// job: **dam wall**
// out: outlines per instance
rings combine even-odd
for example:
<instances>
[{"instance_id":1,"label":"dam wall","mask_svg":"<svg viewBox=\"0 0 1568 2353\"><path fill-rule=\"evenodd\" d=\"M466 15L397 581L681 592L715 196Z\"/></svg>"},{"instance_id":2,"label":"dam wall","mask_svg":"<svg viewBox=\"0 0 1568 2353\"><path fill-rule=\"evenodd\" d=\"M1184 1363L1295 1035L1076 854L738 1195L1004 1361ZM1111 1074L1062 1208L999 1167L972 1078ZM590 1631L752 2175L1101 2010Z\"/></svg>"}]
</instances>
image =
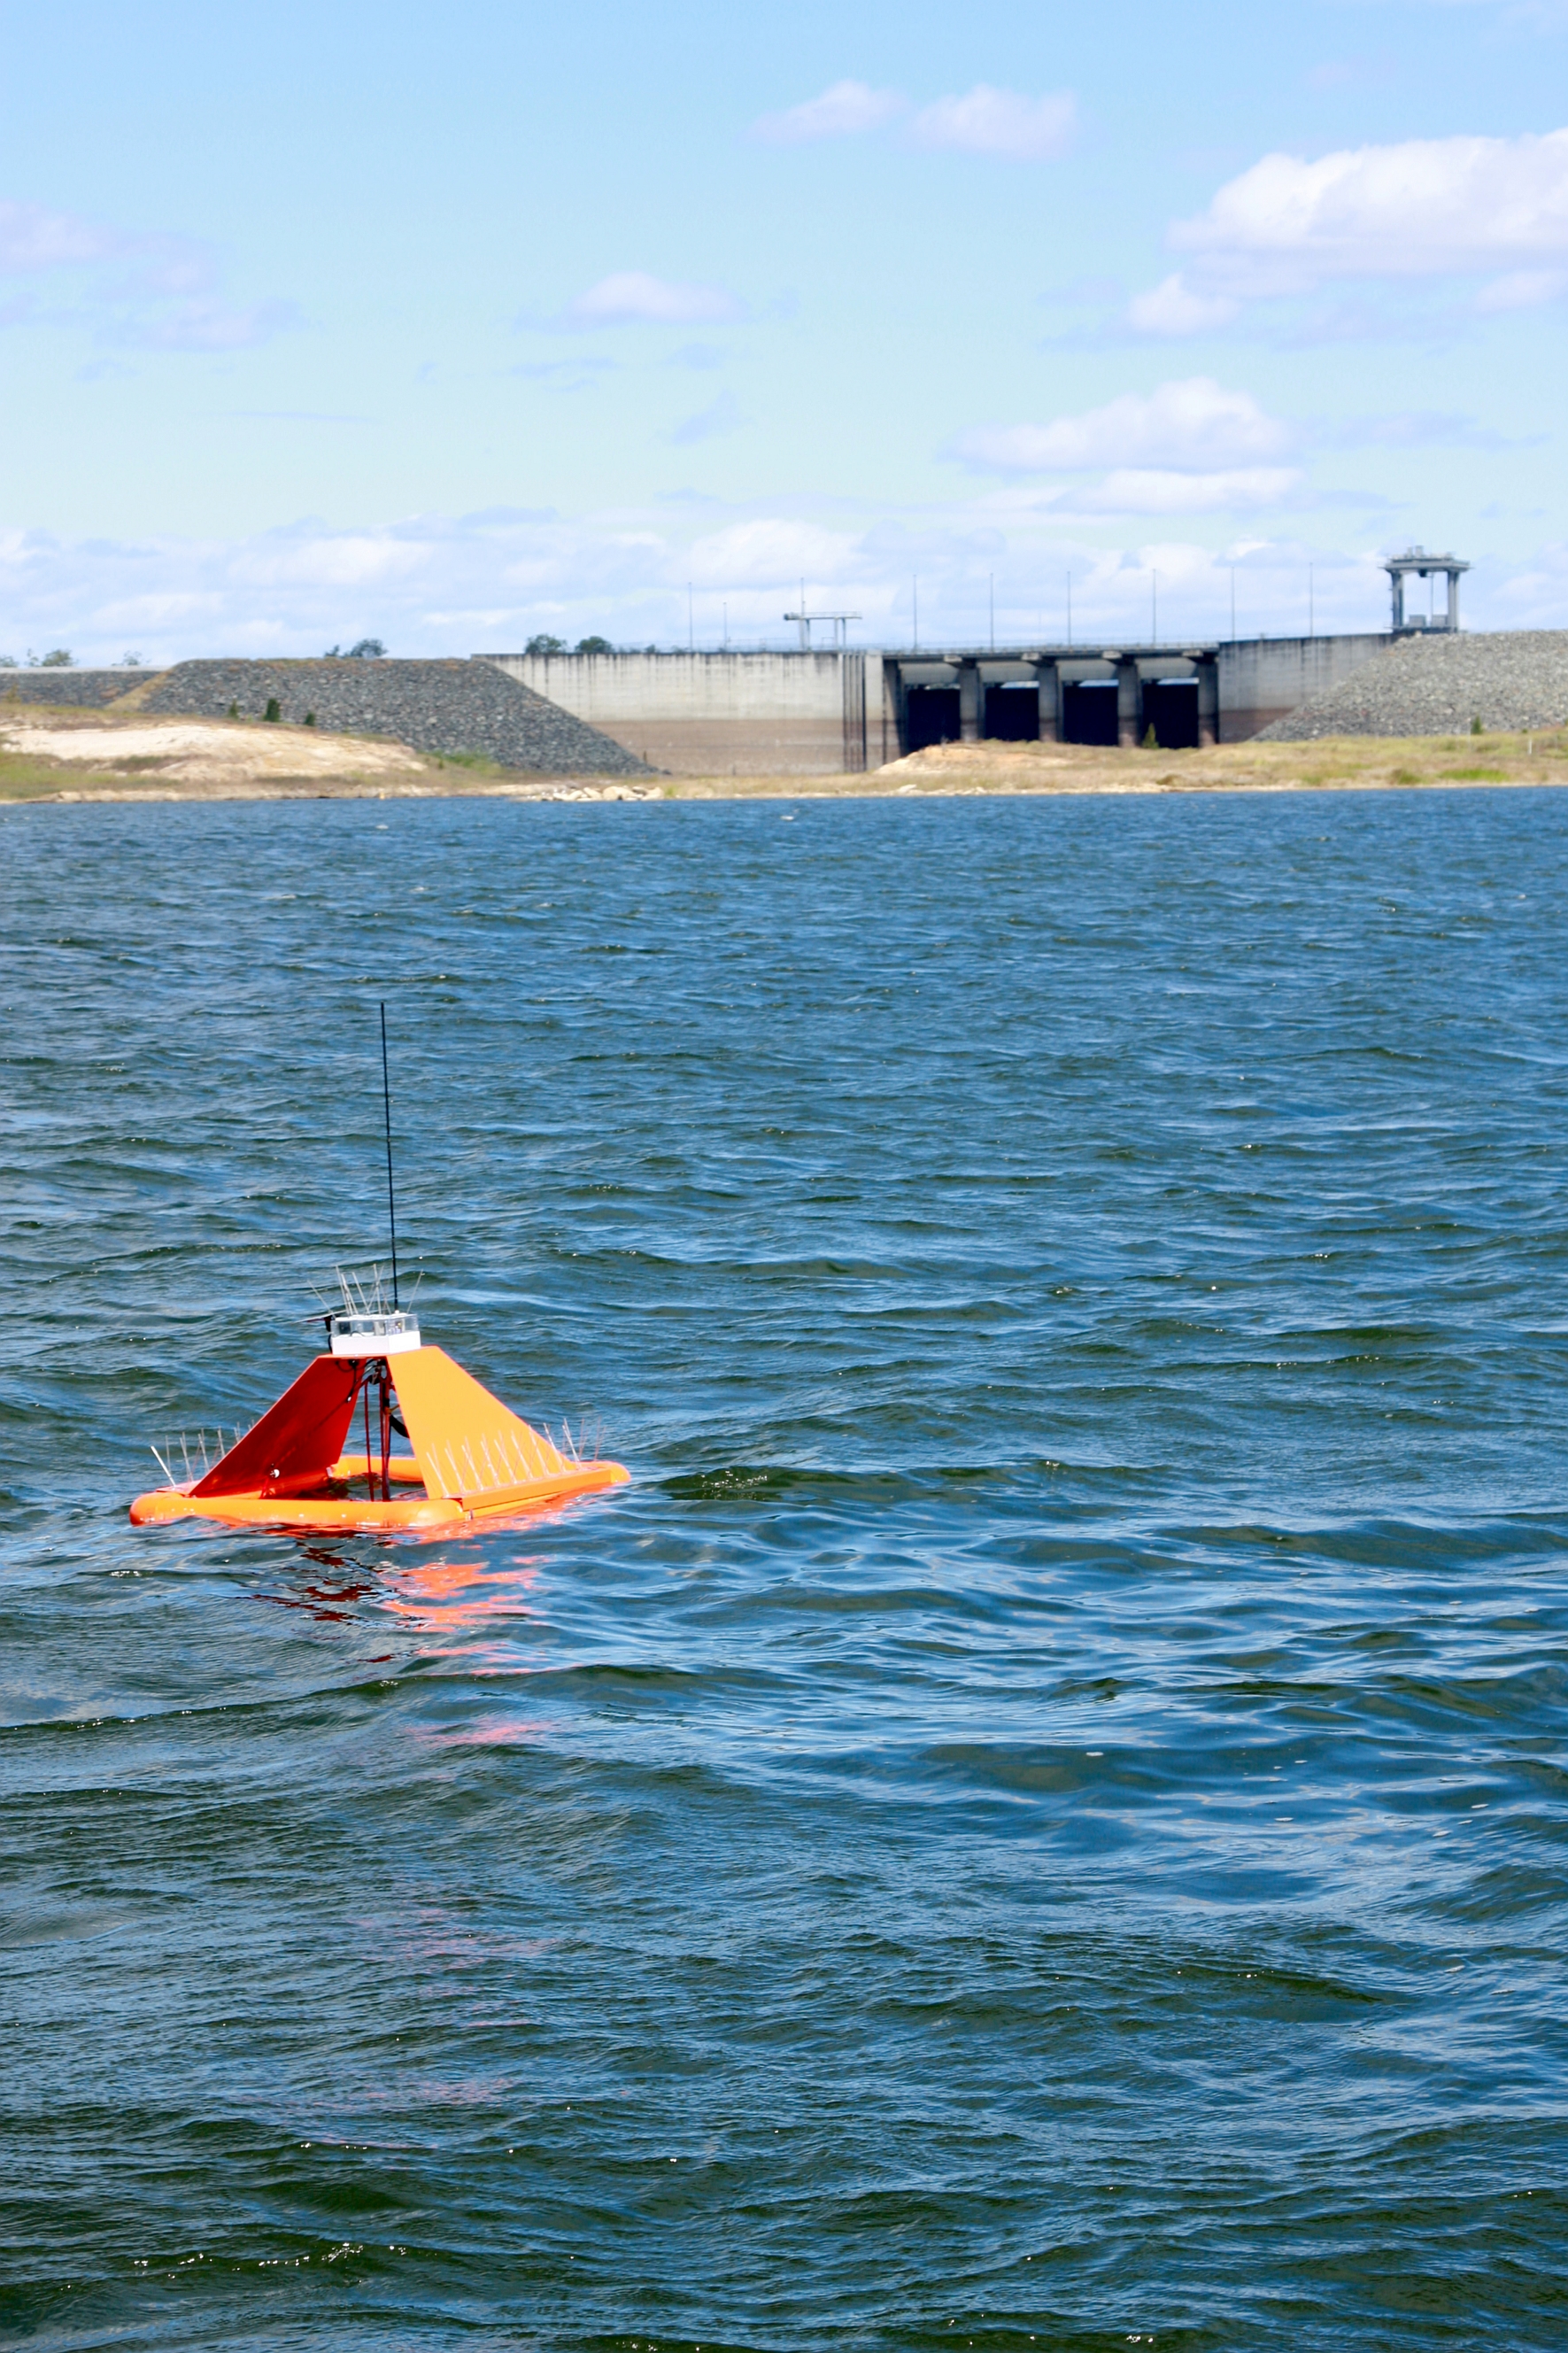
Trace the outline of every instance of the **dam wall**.
<instances>
[{"instance_id":1,"label":"dam wall","mask_svg":"<svg viewBox=\"0 0 1568 2353\"><path fill-rule=\"evenodd\" d=\"M1335 688L1369 661L1386 655L1397 642L1392 632L1228 641L1215 648L1218 673L1219 740L1223 743L1248 740L1314 698Z\"/></svg>"},{"instance_id":2,"label":"dam wall","mask_svg":"<svg viewBox=\"0 0 1568 2353\"><path fill-rule=\"evenodd\" d=\"M896 746L884 747L882 658L875 652L805 651L689 651L538 655L500 653L478 657L622 745L638 760L669 773L704 775L858 773L896 754Z\"/></svg>"},{"instance_id":3,"label":"dam wall","mask_svg":"<svg viewBox=\"0 0 1568 2353\"><path fill-rule=\"evenodd\" d=\"M149 712L260 717L273 699L286 720L395 736L426 751L482 754L510 768L563 773L724 776L859 774L933 743L993 740L1135 744L1152 735L1163 748L1245 741L1337 689L1403 642L1387 633L1183 644L887 650L685 651L542 655L500 653L460 659L194 660L165 670L22 669L0 671L0 701L145 708Z\"/></svg>"},{"instance_id":4,"label":"dam wall","mask_svg":"<svg viewBox=\"0 0 1568 2353\"><path fill-rule=\"evenodd\" d=\"M672 651L534 655L498 653L477 657L618 744L636 759L672 775L859 774L933 742L987 739L1141 743L1152 725L1161 744L1242 742L1347 678L1396 642L1389 633L1114 649L1067 647L865 651Z\"/></svg>"}]
</instances>

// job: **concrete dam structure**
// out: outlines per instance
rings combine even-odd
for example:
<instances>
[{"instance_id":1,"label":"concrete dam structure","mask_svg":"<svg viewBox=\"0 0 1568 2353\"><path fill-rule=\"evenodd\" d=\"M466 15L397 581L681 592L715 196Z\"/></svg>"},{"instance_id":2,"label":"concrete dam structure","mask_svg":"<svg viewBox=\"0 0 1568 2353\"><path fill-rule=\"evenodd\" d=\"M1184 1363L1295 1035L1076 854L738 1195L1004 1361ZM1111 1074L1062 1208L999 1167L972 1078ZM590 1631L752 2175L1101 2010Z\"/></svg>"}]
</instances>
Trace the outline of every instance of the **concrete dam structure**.
<instances>
[{"instance_id":1,"label":"concrete dam structure","mask_svg":"<svg viewBox=\"0 0 1568 2353\"><path fill-rule=\"evenodd\" d=\"M280 719L395 738L430 753L485 756L511 770L553 775L858 775L941 742L1033 741L1131 746L1152 740L1165 750L1243 741L1320 700L1412 638L1393 633L1194 644L940 649L492 655L459 659L187 660L166 670L42 669L0 672L0 707L43 701L151 713ZM1451 635L1450 646L1500 643Z\"/></svg>"},{"instance_id":2,"label":"concrete dam structure","mask_svg":"<svg viewBox=\"0 0 1568 2353\"><path fill-rule=\"evenodd\" d=\"M531 691L566 710L654 767L674 774L783 774L857 773L883 761L880 655L815 650L796 652L619 652L577 655L494 654L483 657Z\"/></svg>"},{"instance_id":3,"label":"concrete dam structure","mask_svg":"<svg viewBox=\"0 0 1568 2353\"><path fill-rule=\"evenodd\" d=\"M622 746L637 760L671 774L858 774L936 743L990 739L1137 745L1149 734L1164 749L1243 741L1333 687L1396 643L1392 633L1159 646L750 652L626 652L479 657Z\"/></svg>"}]
</instances>

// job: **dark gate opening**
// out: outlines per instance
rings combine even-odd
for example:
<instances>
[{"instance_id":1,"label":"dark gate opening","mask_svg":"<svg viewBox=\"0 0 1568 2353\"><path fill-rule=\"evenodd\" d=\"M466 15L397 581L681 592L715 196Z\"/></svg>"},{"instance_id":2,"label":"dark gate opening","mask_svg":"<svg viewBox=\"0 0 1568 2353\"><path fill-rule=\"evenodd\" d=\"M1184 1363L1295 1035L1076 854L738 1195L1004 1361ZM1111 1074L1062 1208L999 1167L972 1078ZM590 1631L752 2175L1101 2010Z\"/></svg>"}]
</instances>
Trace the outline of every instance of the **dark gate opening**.
<instances>
[{"instance_id":1,"label":"dark gate opening","mask_svg":"<svg viewBox=\"0 0 1568 2353\"><path fill-rule=\"evenodd\" d=\"M1086 744L1113 746L1118 743L1118 688L1116 681L1068 682L1063 689L1063 737L1066 742Z\"/></svg>"},{"instance_id":2,"label":"dark gate opening","mask_svg":"<svg viewBox=\"0 0 1568 2353\"><path fill-rule=\"evenodd\" d=\"M1037 741L1039 736L1039 688L1034 682L1008 682L986 687L984 693L984 736L996 741Z\"/></svg>"},{"instance_id":3,"label":"dark gate opening","mask_svg":"<svg viewBox=\"0 0 1568 2353\"><path fill-rule=\"evenodd\" d=\"M931 745L959 741L961 730L959 690L955 687L913 686L907 692L907 749L910 754Z\"/></svg>"},{"instance_id":4,"label":"dark gate opening","mask_svg":"<svg viewBox=\"0 0 1568 2353\"><path fill-rule=\"evenodd\" d=\"M1195 748L1199 745L1198 688L1197 680L1145 681L1142 696L1144 728L1153 727L1157 745L1162 749Z\"/></svg>"}]
</instances>

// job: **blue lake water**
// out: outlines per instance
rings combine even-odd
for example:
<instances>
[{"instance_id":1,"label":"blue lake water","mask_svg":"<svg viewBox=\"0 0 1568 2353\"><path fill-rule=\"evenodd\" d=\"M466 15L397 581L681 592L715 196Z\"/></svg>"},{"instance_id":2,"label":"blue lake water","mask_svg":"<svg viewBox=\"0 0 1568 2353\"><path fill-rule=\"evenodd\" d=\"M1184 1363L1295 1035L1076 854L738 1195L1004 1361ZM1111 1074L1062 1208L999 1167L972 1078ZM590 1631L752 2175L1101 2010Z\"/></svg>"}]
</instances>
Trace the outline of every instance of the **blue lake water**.
<instances>
[{"instance_id":1,"label":"blue lake water","mask_svg":"<svg viewBox=\"0 0 1568 2353\"><path fill-rule=\"evenodd\" d=\"M903 2353L903 2348L1558 2348L1567 2340L1568 1860L1568 795L1542 792L560 807L462 801L0 811L0 2336L26 2347ZM312 1283L384 1251L376 999L389 1001L403 1242L426 1332L531 1419L595 1425L635 1483L553 1516L438 1546L128 1526L153 1439L251 1419L306 1360Z\"/></svg>"}]
</instances>

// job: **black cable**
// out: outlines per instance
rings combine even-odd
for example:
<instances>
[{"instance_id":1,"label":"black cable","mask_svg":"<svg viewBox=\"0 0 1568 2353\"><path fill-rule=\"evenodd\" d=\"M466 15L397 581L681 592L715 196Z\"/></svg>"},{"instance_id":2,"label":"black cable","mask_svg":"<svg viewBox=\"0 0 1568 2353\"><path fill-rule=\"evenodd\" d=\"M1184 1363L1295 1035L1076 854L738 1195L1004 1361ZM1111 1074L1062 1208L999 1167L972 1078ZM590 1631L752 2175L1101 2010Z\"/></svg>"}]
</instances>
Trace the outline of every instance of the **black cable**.
<instances>
[{"instance_id":1,"label":"black cable","mask_svg":"<svg viewBox=\"0 0 1568 2353\"><path fill-rule=\"evenodd\" d=\"M384 1071L384 1106L392 1263L392 1274L395 1311L399 1307L399 1302L390 1103L389 1071L384 1000L380 1002L381 1042Z\"/></svg>"}]
</instances>

